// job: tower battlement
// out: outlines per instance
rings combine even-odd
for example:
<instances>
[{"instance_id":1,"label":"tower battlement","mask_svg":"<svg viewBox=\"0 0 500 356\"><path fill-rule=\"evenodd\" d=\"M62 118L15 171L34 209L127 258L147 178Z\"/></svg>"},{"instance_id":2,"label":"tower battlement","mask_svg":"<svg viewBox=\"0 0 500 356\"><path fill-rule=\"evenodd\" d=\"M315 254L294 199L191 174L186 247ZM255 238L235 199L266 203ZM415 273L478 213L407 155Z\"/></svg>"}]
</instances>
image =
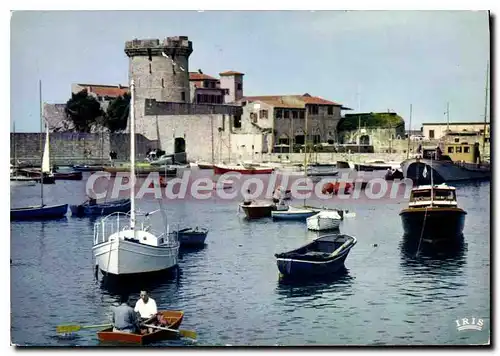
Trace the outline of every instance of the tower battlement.
<instances>
[{"instance_id":1,"label":"tower battlement","mask_svg":"<svg viewBox=\"0 0 500 356\"><path fill-rule=\"evenodd\" d=\"M173 37L168 37L162 41L158 39L135 39L131 41L126 41L124 50L128 57L134 56L155 55L161 55L163 51L165 54L185 56L187 57L193 52L192 42L188 40L188 36L171 36Z\"/></svg>"}]
</instances>

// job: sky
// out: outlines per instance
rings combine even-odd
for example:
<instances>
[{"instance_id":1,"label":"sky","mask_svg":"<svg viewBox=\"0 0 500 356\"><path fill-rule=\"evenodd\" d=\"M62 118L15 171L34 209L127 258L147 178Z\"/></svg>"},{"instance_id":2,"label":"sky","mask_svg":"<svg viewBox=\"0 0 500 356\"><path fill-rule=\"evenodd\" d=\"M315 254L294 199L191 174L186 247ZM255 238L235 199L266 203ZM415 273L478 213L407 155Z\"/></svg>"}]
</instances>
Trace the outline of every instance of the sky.
<instances>
[{"instance_id":1,"label":"sky","mask_svg":"<svg viewBox=\"0 0 500 356\"><path fill-rule=\"evenodd\" d=\"M446 107L448 102L450 122L484 121L486 71L490 50L488 13L483 11L180 11L16 11L11 15L11 129L15 121L16 132L39 132L40 114L38 81L42 80L42 101L49 103L64 103L71 97L71 83L128 85L128 59L124 52L124 45L127 40L185 35L192 41L194 50L190 57L189 70L216 76L222 71L233 70L244 73L244 95L279 95L307 93L340 103L358 112L377 112L394 111L401 115L409 129L410 109L412 104L412 129L419 129L422 122L446 122Z\"/></svg>"}]
</instances>

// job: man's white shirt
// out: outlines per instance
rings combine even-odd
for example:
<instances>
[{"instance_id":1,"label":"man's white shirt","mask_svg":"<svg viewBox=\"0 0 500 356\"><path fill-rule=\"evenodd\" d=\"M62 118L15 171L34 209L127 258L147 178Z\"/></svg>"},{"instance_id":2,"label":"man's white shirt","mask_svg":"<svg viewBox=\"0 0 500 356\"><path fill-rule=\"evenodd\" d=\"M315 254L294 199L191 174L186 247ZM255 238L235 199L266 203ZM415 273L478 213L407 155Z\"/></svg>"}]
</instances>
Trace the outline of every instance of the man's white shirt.
<instances>
[{"instance_id":1,"label":"man's white shirt","mask_svg":"<svg viewBox=\"0 0 500 356\"><path fill-rule=\"evenodd\" d=\"M157 308L156 303L150 296L147 303L145 303L141 298L137 301L134 309L135 311L140 313L141 318L148 318L156 314L157 314Z\"/></svg>"}]
</instances>

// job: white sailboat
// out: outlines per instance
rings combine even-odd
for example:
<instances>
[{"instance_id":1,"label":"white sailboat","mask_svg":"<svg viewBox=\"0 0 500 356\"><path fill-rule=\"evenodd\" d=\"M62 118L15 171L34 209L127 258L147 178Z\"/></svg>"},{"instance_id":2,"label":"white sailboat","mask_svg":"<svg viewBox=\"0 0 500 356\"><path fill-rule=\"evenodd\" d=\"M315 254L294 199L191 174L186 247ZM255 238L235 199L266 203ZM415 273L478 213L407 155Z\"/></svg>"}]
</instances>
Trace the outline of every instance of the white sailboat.
<instances>
[{"instance_id":1,"label":"white sailboat","mask_svg":"<svg viewBox=\"0 0 500 356\"><path fill-rule=\"evenodd\" d=\"M121 213L114 213L109 215L95 225L93 251L96 264L104 274L124 277L134 275L163 271L176 266L178 262L179 243L175 235L168 232L169 227L163 232L155 232L149 223L149 217L160 210L145 215L145 221L136 226L136 217L134 189L131 189L130 195L131 203L131 210L129 214ZM130 104L130 139L131 143L130 154L131 163L130 168L131 187L135 187L135 114L134 110L135 90L134 80L130 84L131 97Z\"/></svg>"}]
</instances>

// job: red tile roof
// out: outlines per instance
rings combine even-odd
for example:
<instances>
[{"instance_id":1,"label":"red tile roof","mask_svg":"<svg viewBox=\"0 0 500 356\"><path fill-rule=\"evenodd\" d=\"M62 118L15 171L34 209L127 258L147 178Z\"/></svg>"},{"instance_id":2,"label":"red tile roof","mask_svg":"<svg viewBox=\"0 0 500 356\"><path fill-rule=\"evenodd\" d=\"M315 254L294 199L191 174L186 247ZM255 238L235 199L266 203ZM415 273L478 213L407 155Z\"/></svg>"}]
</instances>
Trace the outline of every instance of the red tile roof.
<instances>
[{"instance_id":1,"label":"red tile roof","mask_svg":"<svg viewBox=\"0 0 500 356\"><path fill-rule=\"evenodd\" d=\"M218 79L211 76L205 74L201 74L196 72L190 72L189 75L189 80L192 81L211 80L218 80Z\"/></svg>"},{"instance_id":2,"label":"red tile roof","mask_svg":"<svg viewBox=\"0 0 500 356\"><path fill-rule=\"evenodd\" d=\"M257 100L267 102L271 105L276 106L280 103L286 104L286 107L294 107L301 108L305 107L297 102L301 102L304 104L330 105L335 106L342 106L341 104L334 102L318 97L314 96L310 96L308 93L303 95L292 95L258 96L252 96L244 97L244 100L248 100L250 101ZM298 104L293 104L294 100Z\"/></svg>"},{"instance_id":3,"label":"red tile roof","mask_svg":"<svg viewBox=\"0 0 500 356\"><path fill-rule=\"evenodd\" d=\"M124 95L124 94L129 92L129 88L125 86L100 85L86 84L77 84L78 86L83 87L87 89L89 93L93 93L99 96L118 97Z\"/></svg>"},{"instance_id":4,"label":"red tile roof","mask_svg":"<svg viewBox=\"0 0 500 356\"><path fill-rule=\"evenodd\" d=\"M244 73L233 71L225 71L227 72L222 72L218 74L221 76L225 76L240 75L244 75Z\"/></svg>"}]
</instances>

